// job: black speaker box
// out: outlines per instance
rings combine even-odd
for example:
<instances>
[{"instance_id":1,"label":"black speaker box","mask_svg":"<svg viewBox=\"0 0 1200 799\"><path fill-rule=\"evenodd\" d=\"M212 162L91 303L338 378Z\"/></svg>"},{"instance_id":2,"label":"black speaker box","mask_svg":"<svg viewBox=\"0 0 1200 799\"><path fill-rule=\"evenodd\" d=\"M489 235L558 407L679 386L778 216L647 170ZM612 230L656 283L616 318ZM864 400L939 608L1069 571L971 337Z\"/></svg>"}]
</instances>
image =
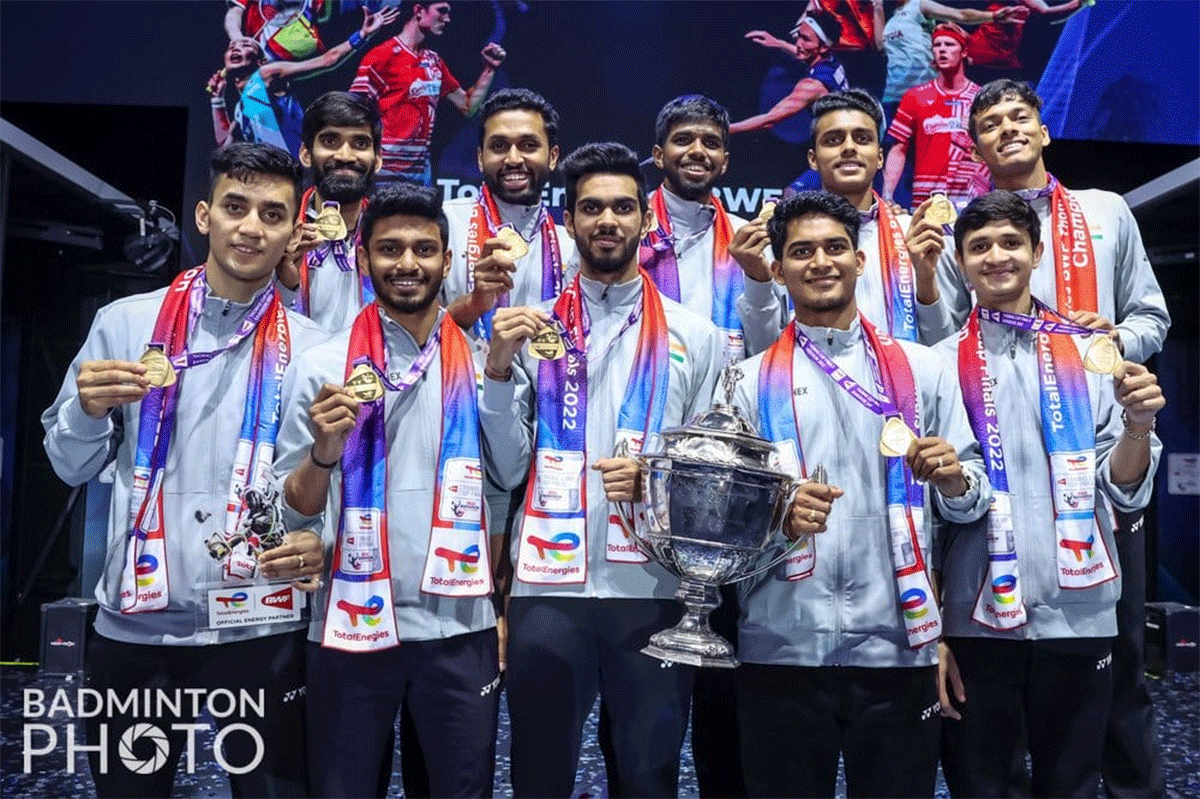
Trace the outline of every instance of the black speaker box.
<instances>
[{"instance_id":1,"label":"black speaker box","mask_svg":"<svg viewBox=\"0 0 1200 799\"><path fill-rule=\"evenodd\" d=\"M66 598L58 601L42 605L42 634L40 650L40 669L42 673L67 675L81 673L84 669L86 644L97 609L96 600L76 598Z\"/></svg>"},{"instance_id":2,"label":"black speaker box","mask_svg":"<svg viewBox=\"0 0 1200 799\"><path fill-rule=\"evenodd\" d=\"M1200 608L1171 602L1153 602L1146 604L1145 657L1147 673L1160 676L1167 671L1186 672L1200 672Z\"/></svg>"}]
</instances>

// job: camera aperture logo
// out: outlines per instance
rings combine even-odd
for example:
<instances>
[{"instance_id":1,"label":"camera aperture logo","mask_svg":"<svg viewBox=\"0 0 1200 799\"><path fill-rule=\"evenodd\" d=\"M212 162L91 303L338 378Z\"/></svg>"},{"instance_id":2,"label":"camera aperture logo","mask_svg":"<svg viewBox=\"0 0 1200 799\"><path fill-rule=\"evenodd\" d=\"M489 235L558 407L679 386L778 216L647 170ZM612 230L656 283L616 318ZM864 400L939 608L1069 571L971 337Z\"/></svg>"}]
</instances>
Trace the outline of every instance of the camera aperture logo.
<instances>
[{"instance_id":1,"label":"camera aperture logo","mask_svg":"<svg viewBox=\"0 0 1200 799\"><path fill-rule=\"evenodd\" d=\"M97 753L101 774L118 767L139 775L154 774L171 759L171 737L181 734L181 766L190 774L195 772L197 734L210 731L209 723L181 722L174 719L199 716L205 710L220 726L212 743L212 757L222 769L231 774L246 774L259 766L266 751L262 735L251 722L265 717L265 691L192 688L158 689L137 689L124 693L110 689L105 692L89 688L45 690L27 687L23 691L23 772L31 774L34 758L65 756L66 773L74 773L77 754ZM248 735L254 754L248 763L231 763L226 758L223 745L228 736ZM96 741L76 741L78 719L100 718ZM119 726L111 720L127 719ZM60 729L65 740L60 744Z\"/></svg>"}]
</instances>

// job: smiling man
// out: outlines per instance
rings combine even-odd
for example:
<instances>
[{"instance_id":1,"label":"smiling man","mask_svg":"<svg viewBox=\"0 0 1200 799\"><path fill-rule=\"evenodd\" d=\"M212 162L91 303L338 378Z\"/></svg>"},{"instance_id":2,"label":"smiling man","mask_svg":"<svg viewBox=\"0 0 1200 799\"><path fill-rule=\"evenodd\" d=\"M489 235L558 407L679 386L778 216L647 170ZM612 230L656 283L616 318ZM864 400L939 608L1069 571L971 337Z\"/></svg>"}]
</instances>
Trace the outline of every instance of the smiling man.
<instances>
[{"instance_id":1,"label":"smiling man","mask_svg":"<svg viewBox=\"0 0 1200 799\"><path fill-rule=\"evenodd\" d=\"M284 479L285 517L321 530L333 553L329 585L318 597L309 636L308 665L310 784L314 796L384 796L392 760L392 731L398 711L404 710L419 740L429 795L450 797L491 795L498 707L499 662L483 485L484 451L479 434L475 366L467 338L436 300L451 258L440 200L434 190L405 183L380 188L363 214L358 266L374 284L375 301L360 312L351 327L300 357L295 378L284 385L290 414L283 420L278 468Z\"/></svg>"},{"instance_id":2,"label":"smiling man","mask_svg":"<svg viewBox=\"0 0 1200 799\"><path fill-rule=\"evenodd\" d=\"M289 154L266 144L236 143L212 154L210 194L195 207L196 226L210 244L205 263L179 274L168 288L120 299L100 309L53 405L42 415L46 452L57 475L74 486L89 481L109 463L115 463L106 566L94 593L100 605L87 654L88 686L114 697L167 686L180 690L264 692L266 711L262 718L224 717L220 727L242 721L255 729L263 746L261 763L249 773L229 773L235 795L305 795L303 701L294 697L303 686L303 598L287 585L271 587L284 593L288 610L258 624L224 624L212 611L254 577L306 578L320 574L323 555L320 539L309 531L287 533L270 519L276 496L270 477L281 403L281 384L292 371L291 354L309 348L323 338L320 329L286 309L270 279L286 248L297 236L299 166ZM169 796L180 755L189 744L182 725L198 721L185 710L154 721L169 732L168 762L150 774L132 773L116 755L116 741L146 716L135 712L88 718L93 780L99 797ZM239 766L255 761L256 752L249 735L226 737L225 762ZM105 730L112 749L101 756L98 745Z\"/></svg>"},{"instance_id":3,"label":"smiling man","mask_svg":"<svg viewBox=\"0 0 1200 799\"><path fill-rule=\"evenodd\" d=\"M858 310L854 292L866 258L857 248L859 213L845 199L828 193L802 192L781 202L770 222L774 278L788 288L796 317L771 349L744 362L733 401L778 449L781 467L801 483L785 518L784 533L800 544L782 564L758 578L742 583L737 702L745 777L750 796L833 796L840 754L844 761L848 796L932 797L939 755L935 642L942 633L936 593L929 569L932 539L927 510L964 522L981 517L991 494L949 364L924 345L896 340L877 330Z\"/></svg>"},{"instance_id":4,"label":"smiling man","mask_svg":"<svg viewBox=\"0 0 1200 799\"><path fill-rule=\"evenodd\" d=\"M564 264L574 258L574 243L550 215L541 195L559 160L557 112L545 98L529 89L503 89L488 99L481 110L482 123L477 158L484 182L479 198L450 200L445 206L454 253L450 271L442 290L443 301L459 325L485 341L491 337L492 318L497 307L535 304L556 297L562 291Z\"/></svg>"},{"instance_id":5,"label":"smiling man","mask_svg":"<svg viewBox=\"0 0 1200 799\"><path fill-rule=\"evenodd\" d=\"M863 315L879 329L898 339L933 344L954 331L953 320L941 299L936 272L938 251L930 258L911 258L905 238L911 217L897 212L872 189L874 179L884 162L880 137L884 119L880 105L872 96L859 88L825 95L813 105L813 142L808 154L809 165L819 173L824 190L843 197L860 212L860 243L866 259L862 277L856 282L856 302Z\"/></svg>"},{"instance_id":6,"label":"smiling man","mask_svg":"<svg viewBox=\"0 0 1200 799\"><path fill-rule=\"evenodd\" d=\"M612 457L619 440L638 452L646 438L691 418L707 405L721 358L721 344L713 324L659 293L638 263L638 245L652 222L636 154L622 144L586 144L564 159L567 206L563 220L579 251L580 271L556 300L541 307L504 307L496 311L480 411L485 436L498 461L496 477L508 489L528 478L524 504L514 523L514 575L508 612L507 698L512 722L512 779L514 796L570 796L578 765L582 728L598 693L601 701L601 748L605 751L609 796L675 796L692 684L691 667L666 665L639 652L652 634L679 621L678 580L641 553L615 520L613 502L633 500L638 468L633 459ZM534 336L558 344L549 350L522 352Z\"/></svg>"},{"instance_id":7,"label":"smiling man","mask_svg":"<svg viewBox=\"0 0 1200 799\"><path fill-rule=\"evenodd\" d=\"M1096 796L1113 678L1112 636L1117 633L1116 605L1122 582L1115 562L1114 511L1136 512L1148 503L1162 446L1153 433L1155 416L1165 403L1154 376L1143 365L1121 360L1108 335L1068 321L1029 292L1043 249L1037 212L1016 194L999 190L969 203L955 225L956 258L979 301L961 335L938 346L947 356L954 357L975 438L986 443L986 466L995 493L989 513L978 521L950 523L942 542L942 580L946 641L942 649L941 701L945 722L942 764L952 794L963 797L1011 795L1011 765L1026 740L1032 762L1032 796Z\"/></svg>"},{"instance_id":8,"label":"smiling man","mask_svg":"<svg viewBox=\"0 0 1200 799\"><path fill-rule=\"evenodd\" d=\"M376 172L380 169L380 120L378 107L373 99L345 92L329 92L317 98L305 111L300 161L310 170L314 185L305 192L302 201L304 220L302 237L290 258L281 264L277 277L281 293L294 310L307 316L332 333L347 327L362 307L374 298L370 280L356 268L356 250L359 239L359 221Z\"/></svg>"},{"instance_id":9,"label":"smiling man","mask_svg":"<svg viewBox=\"0 0 1200 799\"><path fill-rule=\"evenodd\" d=\"M725 360L736 361L761 350L776 338L782 325L782 298L775 294L763 250L768 245L763 222L747 230L747 221L727 212L713 190L728 166L729 115L724 107L703 95L686 95L671 100L658 112L652 158L664 175L663 183L650 197L655 223L641 244L639 262L662 293L700 315L711 319L726 336Z\"/></svg>"}]
</instances>

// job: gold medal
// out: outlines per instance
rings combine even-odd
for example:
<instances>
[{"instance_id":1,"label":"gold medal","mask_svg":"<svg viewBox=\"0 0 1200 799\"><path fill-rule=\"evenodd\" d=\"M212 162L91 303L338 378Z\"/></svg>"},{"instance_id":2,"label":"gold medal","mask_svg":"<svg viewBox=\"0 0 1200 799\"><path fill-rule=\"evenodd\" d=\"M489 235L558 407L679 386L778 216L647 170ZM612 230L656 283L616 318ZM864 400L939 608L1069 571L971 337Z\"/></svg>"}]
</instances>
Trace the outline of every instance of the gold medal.
<instances>
[{"instance_id":1,"label":"gold medal","mask_svg":"<svg viewBox=\"0 0 1200 799\"><path fill-rule=\"evenodd\" d=\"M900 418L892 416L888 418L883 427L880 440L880 452L887 457L903 457L916 437L909 427Z\"/></svg>"},{"instance_id":2,"label":"gold medal","mask_svg":"<svg viewBox=\"0 0 1200 799\"><path fill-rule=\"evenodd\" d=\"M324 206L314 221L318 234L323 240L344 240L347 235L347 228L345 222L340 213L340 204L332 202Z\"/></svg>"},{"instance_id":3,"label":"gold medal","mask_svg":"<svg viewBox=\"0 0 1200 799\"><path fill-rule=\"evenodd\" d=\"M1110 374L1115 372L1121 361L1121 355L1115 343L1107 334L1097 334L1085 354L1083 363L1087 370L1099 374Z\"/></svg>"},{"instance_id":4,"label":"gold medal","mask_svg":"<svg viewBox=\"0 0 1200 799\"><path fill-rule=\"evenodd\" d=\"M525 256L529 251L529 247L527 243L523 238L514 228L506 226L501 228L497 231L496 238L503 242L506 246L508 255L515 261Z\"/></svg>"},{"instance_id":5,"label":"gold medal","mask_svg":"<svg viewBox=\"0 0 1200 799\"><path fill-rule=\"evenodd\" d=\"M529 342L528 349L531 356L540 360L558 360L566 354L565 344L560 334L552 327L545 327L534 336Z\"/></svg>"},{"instance_id":6,"label":"gold medal","mask_svg":"<svg viewBox=\"0 0 1200 799\"><path fill-rule=\"evenodd\" d=\"M769 222L773 215L776 207L778 203L774 201L766 201L763 205L757 217L757 220L765 222Z\"/></svg>"},{"instance_id":7,"label":"gold medal","mask_svg":"<svg viewBox=\"0 0 1200 799\"><path fill-rule=\"evenodd\" d=\"M385 391L377 373L370 364L363 363L355 366L345 386L355 398L362 402L371 402L384 396Z\"/></svg>"},{"instance_id":8,"label":"gold medal","mask_svg":"<svg viewBox=\"0 0 1200 799\"><path fill-rule=\"evenodd\" d=\"M162 350L156 347L151 347L140 357L139 362L146 367L145 375L151 386L161 388L169 386L176 382L177 376L173 366Z\"/></svg>"},{"instance_id":9,"label":"gold medal","mask_svg":"<svg viewBox=\"0 0 1200 799\"><path fill-rule=\"evenodd\" d=\"M944 226L949 225L953 225L957 218L957 214L953 205L944 194L932 194L933 201L926 211L926 218L935 224Z\"/></svg>"}]
</instances>

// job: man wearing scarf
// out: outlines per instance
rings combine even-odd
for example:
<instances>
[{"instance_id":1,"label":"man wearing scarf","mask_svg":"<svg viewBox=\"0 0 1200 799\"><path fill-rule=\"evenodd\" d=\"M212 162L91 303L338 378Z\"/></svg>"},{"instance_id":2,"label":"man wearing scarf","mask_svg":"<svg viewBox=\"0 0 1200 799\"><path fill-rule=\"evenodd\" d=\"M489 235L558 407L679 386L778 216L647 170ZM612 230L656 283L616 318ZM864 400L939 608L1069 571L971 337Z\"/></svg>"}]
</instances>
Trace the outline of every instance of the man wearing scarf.
<instances>
[{"instance_id":1,"label":"man wearing scarf","mask_svg":"<svg viewBox=\"0 0 1200 799\"><path fill-rule=\"evenodd\" d=\"M281 388L292 354L317 342L324 335L313 325L284 307L271 279L286 247L298 237L300 166L286 152L264 144L236 143L213 153L210 196L196 205L196 225L210 240L206 262L180 274L166 289L121 299L101 309L52 406L43 415L46 451L57 474L70 485L82 484L115 463L106 567L95 592L100 606L87 654L88 687L121 697L158 687L262 692L266 709L261 718L226 717L217 724L247 723L256 730L263 744L262 763L248 773L228 775L237 795L301 795L305 793L303 716L303 593L322 568L321 540L309 531L286 533L278 523L271 474L281 403ZM88 752L99 796L169 796L179 756L190 746L182 725L195 721L184 705L184 711L154 720L168 734L166 762L149 773L134 773L115 752L116 741L148 714L88 718L88 741L97 746L106 732L112 752ZM251 736L239 732L225 738L225 762L240 767L256 758ZM255 577L292 578L293 584L247 585ZM238 623L238 616L253 611L261 623Z\"/></svg>"},{"instance_id":2,"label":"man wearing scarf","mask_svg":"<svg viewBox=\"0 0 1200 799\"><path fill-rule=\"evenodd\" d=\"M708 405L723 348L713 324L659 293L638 263L638 246L652 222L636 154L621 144L586 144L564 160L567 200L563 223L579 249L581 270L553 303L496 310L480 412L490 450L506 454L507 469L496 476L509 488L527 479L523 508L515 519L512 548L514 575L508 607L507 695L512 723L512 777L514 796L570 796L578 764L582 727L598 694L601 702L601 748L605 752L610 796L671 796L677 792L679 763L692 687L692 668L658 661L639 653L651 634L675 623L682 613L673 596L679 581L643 555L619 524L613 502L636 500L637 462L613 455L620 442L635 454L661 430L682 424ZM517 354L535 336L537 349Z\"/></svg>"},{"instance_id":3,"label":"man wearing scarf","mask_svg":"<svg viewBox=\"0 0 1200 799\"><path fill-rule=\"evenodd\" d=\"M745 362L733 399L765 437L777 443L780 467L801 482L784 521L784 533L798 544L776 568L742 585L737 696L745 778L751 796L832 796L841 754L848 796L930 797L934 792L939 735L936 663L941 624L931 565L930 513L963 522L981 517L992 494L948 362L925 346L889 337L862 316L855 299L855 284L866 258L857 247L860 214L845 199L828 193L800 192L777 206L770 223L775 277L788 288L797 315L770 350Z\"/></svg>"},{"instance_id":4,"label":"man wearing scarf","mask_svg":"<svg viewBox=\"0 0 1200 799\"><path fill-rule=\"evenodd\" d=\"M1037 213L1045 242L1040 264L1030 277L1030 291L1040 300L1082 326L1103 330L1114 339L1125 360L1141 364L1161 350L1171 322L1165 299L1145 251L1136 219L1121 195L1101 190L1068 190L1045 169L1044 152L1051 139L1041 119L1041 100L1027 84L1002 78L983 86L973 102L968 125L977 157L988 167L995 188L1012 191L1029 201ZM1144 677L1144 616L1146 568L1144 536L1124 533L1116 537L1123 590L1117 608L1117 637L1113 646L1114 696L1104 759L1104 786L1111 795L1163 795L1162 759L1156 737L1154 711ZM973 303L969 286L955 264L949 243L942 252L938 275L951 278L939 286L958 327L965 323ZM1134 532L1143 519L1140 512L1119 517L1118 529ZM920 234L915 223L911 236Z\"/></svg>"},{"instance_id":5,"label":"man wearing scarf","mask_svg":"<svg viewBox=\"0 0 1200 799\"><path fill-rule=\"evenodd\" d=\"M725 210L713 188L728 166L729 115L725 108L703 95L686 95L670 101L659 111L655 128L654 163L664 172L663 184L649 197L655 223L640 245L639 262L660 292L714 323L725 336L725 361L736 362L765 348L779 336L787 309L783 293L770 278L769 263L763 252L768 244L765 221L749 222ZM692 712L692 746L701 796L744 797L740 760L735 756L737 743L732 674L724 669L702 669L697 673ZM722 586L722 603L709 620L719 634L731 640L736 637L737 593L733 586Z\"/></svg>"},{"instance_id":6,"label":"man wearing scarf","mask_svg":"<svg viewBox=\"0 0 1200 799\"><path fill-rule=\"evenodd\" d=\"M378 190L364 213L358 259L373 284L376 300L361 311L350 327L300 357L294 379L285 386L288 414L283 423L278 470L284 478L285 518L322 530L333 555L327 588L317 594L308 644L309 752L310 786L318 796L384 796L392 770L394 725L399 711L407 715L402 751L418 746L423 766L416 769L411 751L403 751L405 776L424 784L405 784L406 793L453 797L491 795L494 767L500 669L483 477L485 454L479 433L476 367L468 339L436 299L451 257L440 199L434 189L399 182Z\"/></svg>"},{"instance_id":7,"label":"man wearing scarf","mask_svg":"<svg viewBox=\"0 0 1200 799\"><path fill-rule=\"evenodd\" d=\"M278 286L286 304L332 333L348 327L363 306L374 300L370 280L357 269L356 258L360 219L376 174L380 167L380 114L375 99L347 92L329 92L315 99L305 111L302 127L303 139L299 159L311 172L313 184L302 196L304 222L302 239L276 275Z\"/></svg>"},{"instance_id":8,"label":"man wearing scarf","mask_svg":"<svg viewBox=\"0 0 1200 799\"><path fill-rule=\"evenodd\" d=\"M912 259L905 237L911 217L898 212L871 187L883 161L881 145L882 111L877 101L862 89L851 89L826 95L814 103L813 140L808 156L810 166L819 173L823 189L847 199L861 215L860 244L866 258L864 273L856 285L856 303L865 317L881 330L897 339L933 344L954 332L953 322L939 292L935 260Z\"/></svg>"},{"instance_id":9,"label":"man wearing scarf","mask_svg":"<svg viewBox=\"0 0 1200 799\"><path fill-rule=\"evenodd\" d=\"M1014 193L999 190L971 202L955 224L956 257L978 301L959 337L941 342L939 349L955 360L971 427L981 445L994 494L989 514L977 521L949 523L942 539L941 567L946 640L942 650L941 710L946 716L942 765L954 796L1006 796L1016 789L1010 765L1028 749L1032 759L1032 796L1094 796L1099 788L1101 757L1114 677L1112 639L1117 630L1115 606L1122 589L1115 556L1115 511L1136 512L1148 502L1162 445L1153 434L1155 415L1165 402L1153 374L1140 364L1122 360L1106 333L1071 321L1030 292L1030 277L1042 256L1041 223L1032 205Z\"/></svg>"}]
</instances>

